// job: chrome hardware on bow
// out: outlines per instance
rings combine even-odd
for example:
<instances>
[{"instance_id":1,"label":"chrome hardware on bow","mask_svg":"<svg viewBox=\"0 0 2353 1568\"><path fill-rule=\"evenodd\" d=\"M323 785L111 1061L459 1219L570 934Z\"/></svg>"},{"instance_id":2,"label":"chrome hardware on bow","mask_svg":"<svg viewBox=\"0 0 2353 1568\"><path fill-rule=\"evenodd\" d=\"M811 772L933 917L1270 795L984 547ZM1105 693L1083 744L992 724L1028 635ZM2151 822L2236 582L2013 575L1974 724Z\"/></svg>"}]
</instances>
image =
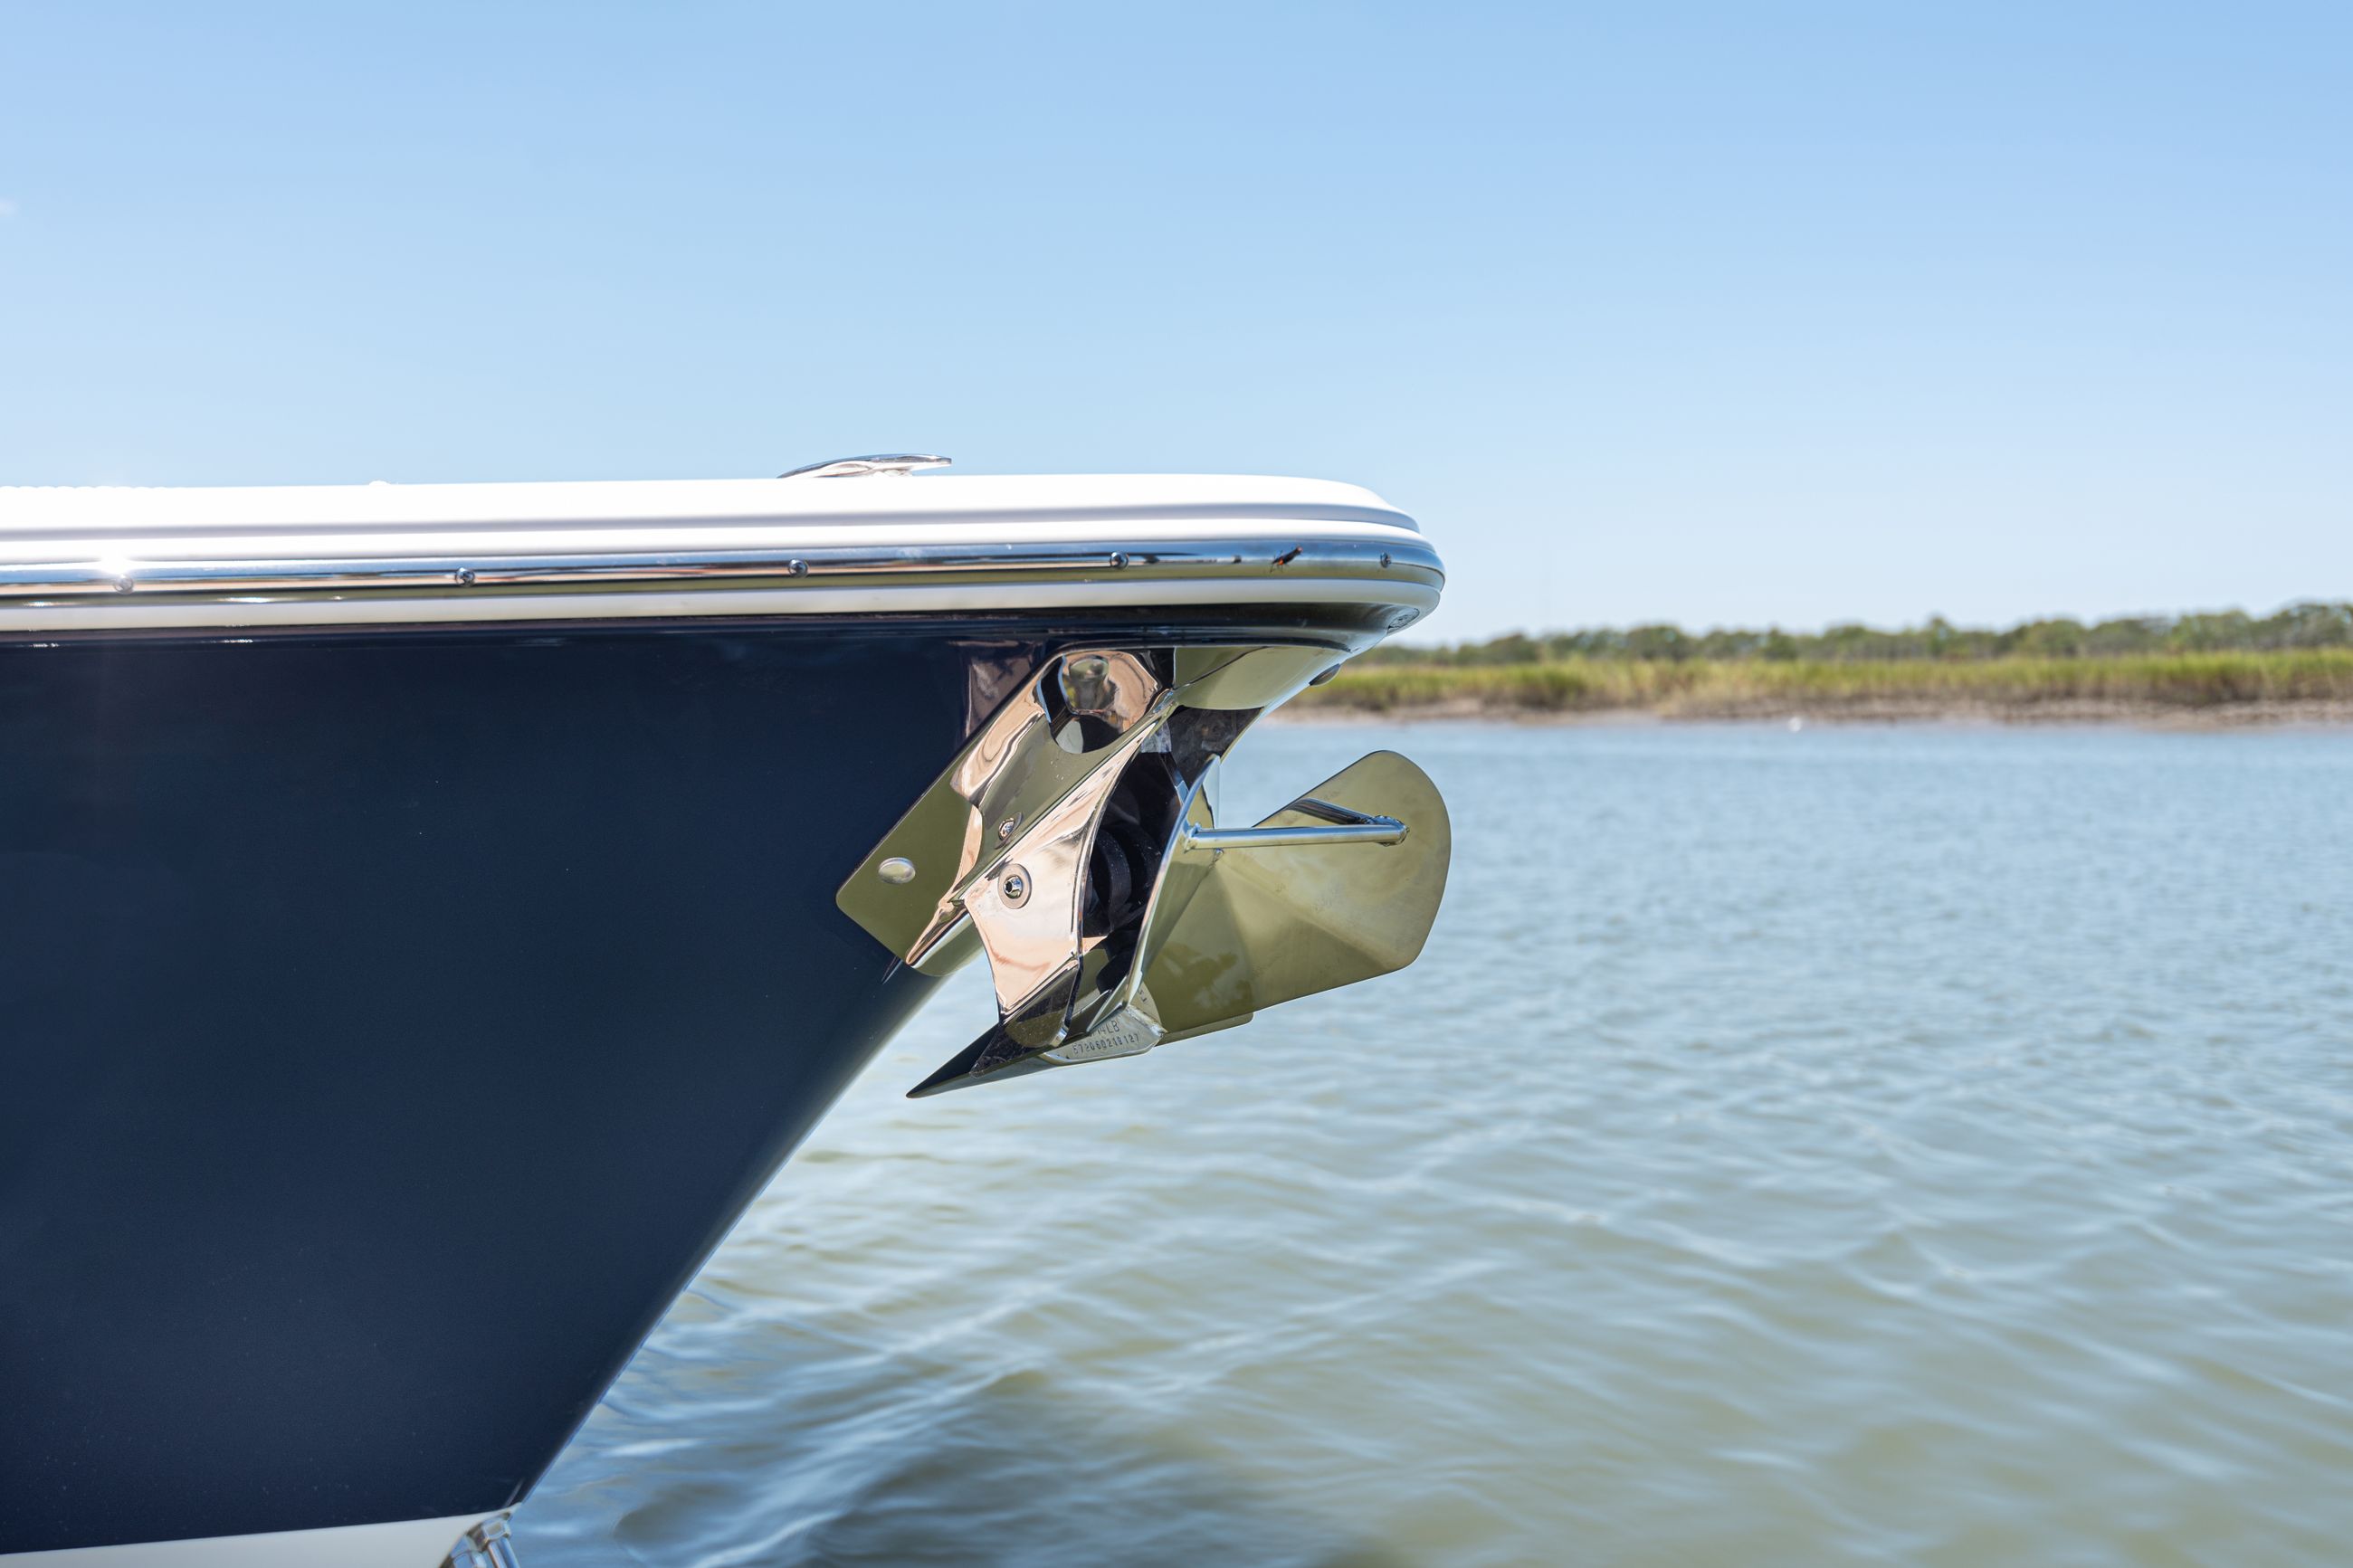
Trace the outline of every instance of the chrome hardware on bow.
<instances>
[{"instance_id":1,"label":"chrome hardware on bow","mask_svg":"<svg viewBox=\"0 0 2353 1568\"><path fill-rule=\"evenodd\" d=\"M1313 817L1333 826L1262 826L1244 829L1221 829L1187 826L1182 840L1184 847L1215 850L1277 847L1317 845L1395 844L1403 841L1409 829L1396 817L1366 815L1307 795L1292 803L1287 811Z\"/></svg>"},{"instance_id":2,"label":"chrome hardware on bow","mask_svg":"<svg viewBox=\"0 0 2353 1568\"><path fill-rule=\"evenodd\" d=\"M1217 828L1208 786L1219 759L1260 711L1293 693L1336 659L1330 648L1073 649L1045 661L982 723L955 760L840 888L839 907L909 964L938 975L985 951L1000 1014L997 1024L913 1091L917 1096L1072 1063L1129 1055L1245 1021L1255 1009L1396 970L1418 956L1442 895L1451 841L1443 802L1418 767L1395 753L1375 752L1249 829Z\"/></svg>"},{"instance_id":3,"label":"chrome hardware on bow","mask_svg":"<svg viewBox=\"0 0 2353 1568\"><path fill-rule=\"evenodd\" d=\"M441 1568L519 1568L506 1518L501 1515L486 1519L469 1530L453 1547L444 1561Z\"/></svg>"},{"instance_id":4,"label":"chrome hardware on bow","mask_svg":"<svg viewBox=\"0 0 2353 1568\"><path fill-rule=\"evenodd\" d=\"M879 454L836 459L801 467L783 473L778 478L850 478L881 475L904 476L916 470L951 466L953 460L941 455Z\"/></svg>"}]
</instances>

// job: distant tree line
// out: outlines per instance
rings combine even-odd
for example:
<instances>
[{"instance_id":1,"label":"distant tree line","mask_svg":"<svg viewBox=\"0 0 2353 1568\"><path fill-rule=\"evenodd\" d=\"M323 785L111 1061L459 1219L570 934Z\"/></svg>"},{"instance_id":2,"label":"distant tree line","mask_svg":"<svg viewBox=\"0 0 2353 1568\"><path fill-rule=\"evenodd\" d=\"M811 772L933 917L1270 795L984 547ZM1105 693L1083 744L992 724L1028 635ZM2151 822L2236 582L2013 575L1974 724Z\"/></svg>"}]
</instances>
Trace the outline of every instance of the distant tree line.
<instances>
[{"instance_id":1,"label":"distant tree line","mask_svg":"<svg viewBox=\"0 0 2353 1568\"><path fill-rule=\"evenodd\" d=\"M1694 634L1670 624L1576 630L1535 636L1514 632L1482 642L1440 647L1384 645L1359 658L1362 664L1430 664L1471 667L1544 664L1571 659L1864 662L1915 660L1988 660L2013 657L2071 658L2152 654L2353 647L2353 602L2299 602L2261 619L2238 611L2118 618L2090 624L2065 618L2028 621L2006 630L1963 627L1934 616L1923 626L1888 631L1846 623L1818 633L1719 628Z\"/></svg>"}]
</instances>

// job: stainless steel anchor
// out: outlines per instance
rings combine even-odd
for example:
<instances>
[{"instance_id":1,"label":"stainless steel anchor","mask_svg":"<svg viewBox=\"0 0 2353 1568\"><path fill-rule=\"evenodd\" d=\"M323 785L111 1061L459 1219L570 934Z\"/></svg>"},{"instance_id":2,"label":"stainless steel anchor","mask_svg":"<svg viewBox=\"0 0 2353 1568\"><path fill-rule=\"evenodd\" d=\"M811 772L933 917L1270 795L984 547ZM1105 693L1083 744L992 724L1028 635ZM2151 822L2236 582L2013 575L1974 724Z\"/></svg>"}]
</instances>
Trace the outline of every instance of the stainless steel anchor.
<instances>
[{"instance_id":1,"label":"stainless steel anchor","mask_svg":"<svg viewBox=\"0 0 2353 1568\"><path fill-rule=\"evenodd\" d=\"M841 887L839 906L911 965L939 974L982 951L991 963L998 1021L911 1092L920 1096L1052 1068L1130 1055L1244 1022L1259 1008L1398 970L1419 956L1443 894L1451 836L1443 801L1420 768L1393 752L1372 753L1248 829L1216 826L1209 784L1221 756L1251 721L1337 660L1334 650L1268 647L1078 650L1052 658L984 722L958 757Z\"/></svg>"}]
</instances>

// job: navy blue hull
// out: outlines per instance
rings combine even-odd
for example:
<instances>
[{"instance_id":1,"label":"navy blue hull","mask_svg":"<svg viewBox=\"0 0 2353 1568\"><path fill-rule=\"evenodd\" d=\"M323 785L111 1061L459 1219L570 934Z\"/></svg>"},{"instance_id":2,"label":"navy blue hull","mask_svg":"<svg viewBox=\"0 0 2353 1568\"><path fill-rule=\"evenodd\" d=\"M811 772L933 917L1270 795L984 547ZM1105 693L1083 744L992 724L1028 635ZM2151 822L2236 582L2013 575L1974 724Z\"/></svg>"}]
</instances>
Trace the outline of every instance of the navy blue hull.
<instances>
[{"instance_id":1,"label":"navy blue hull","mask_svg":"<svg viewBox=\"0 0 2353 1568\"><path fill-rule=\"evenodd\" d=\"M0 647L0 1552L311 1528L494 1510L524 1494L702 1259L841 1089L929 988L835 910L833 890L952 755L967 725L965 652L941 632L833 629L461 633Z\"/></svg>"}]
</instances>

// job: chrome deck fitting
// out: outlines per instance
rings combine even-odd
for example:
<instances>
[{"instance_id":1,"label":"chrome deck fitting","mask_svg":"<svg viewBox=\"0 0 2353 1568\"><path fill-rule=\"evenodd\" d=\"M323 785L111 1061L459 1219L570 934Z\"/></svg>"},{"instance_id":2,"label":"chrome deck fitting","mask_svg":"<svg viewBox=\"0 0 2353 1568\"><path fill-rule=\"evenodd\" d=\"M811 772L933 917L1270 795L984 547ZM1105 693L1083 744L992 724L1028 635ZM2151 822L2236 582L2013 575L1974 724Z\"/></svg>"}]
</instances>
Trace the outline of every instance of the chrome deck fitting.
<instances>
[{"instance_id":1,"label":"chrome deck fitting","mask_svg":"<svg viewBox=\"0 0 2353 1568\"><path fill-rule=\"evenodd\" d=\"M952 466L953 459L936 455L880 454L829 460L786 471L778 478L852 478L882 475L904 476L917 470Z\"/></svg>"}]
</instances>

